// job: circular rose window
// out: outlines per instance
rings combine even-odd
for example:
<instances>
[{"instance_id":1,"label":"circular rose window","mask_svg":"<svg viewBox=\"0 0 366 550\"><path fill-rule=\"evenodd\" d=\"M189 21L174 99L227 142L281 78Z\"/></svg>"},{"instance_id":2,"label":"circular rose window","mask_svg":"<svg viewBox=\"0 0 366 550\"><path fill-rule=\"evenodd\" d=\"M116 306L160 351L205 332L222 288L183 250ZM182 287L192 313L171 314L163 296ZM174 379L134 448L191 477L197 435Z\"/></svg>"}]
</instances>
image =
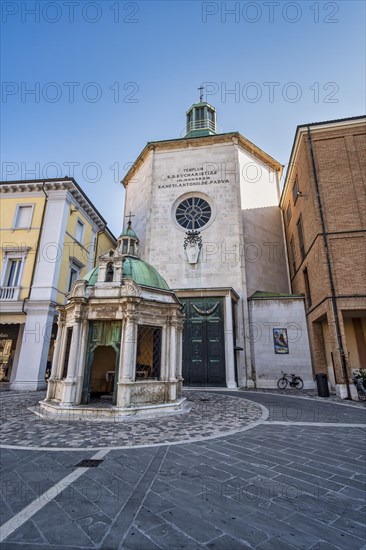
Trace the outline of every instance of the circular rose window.
<instances>
[{"instance_id":1,"label":"circular rose window","mask_svg":"<svg viewBox=\"0 0 366 550\"><path fill-rule=\"evenodd\" d=\"M181 202L178 206L175 214L177 222L184 228L188 230L198 230L208 223L212 214L210 205L204 199L197 197L189 197Z\"/></svg>"}]
</instances>

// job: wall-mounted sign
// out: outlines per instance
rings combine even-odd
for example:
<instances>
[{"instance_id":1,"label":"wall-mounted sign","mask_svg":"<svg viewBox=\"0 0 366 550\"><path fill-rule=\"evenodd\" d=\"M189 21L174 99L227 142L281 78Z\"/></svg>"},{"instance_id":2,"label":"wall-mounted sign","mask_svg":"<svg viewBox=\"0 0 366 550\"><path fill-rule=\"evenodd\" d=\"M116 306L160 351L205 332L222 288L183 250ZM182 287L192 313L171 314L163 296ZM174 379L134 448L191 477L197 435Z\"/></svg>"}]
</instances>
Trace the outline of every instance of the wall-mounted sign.
<instances>
[{"instance_id":1,"label":"wall-mounted sign","mask_svg":"<svg viewBox=\"0 0 366 550\"><path fill-rule=\"evenodd\" d=\"M289 352L288 342L287 329L285 328L274 328L273 331L274 350L276 354L288 354Z\"/></svg>"}]
</instances>

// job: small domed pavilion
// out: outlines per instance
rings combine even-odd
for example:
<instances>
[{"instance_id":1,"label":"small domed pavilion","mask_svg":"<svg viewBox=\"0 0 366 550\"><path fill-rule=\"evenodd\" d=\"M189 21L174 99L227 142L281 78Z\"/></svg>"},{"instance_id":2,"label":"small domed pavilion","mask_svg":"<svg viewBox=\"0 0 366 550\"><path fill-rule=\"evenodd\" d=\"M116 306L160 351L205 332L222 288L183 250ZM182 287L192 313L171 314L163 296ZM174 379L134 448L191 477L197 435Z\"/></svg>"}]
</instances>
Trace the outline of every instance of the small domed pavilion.
<instances>
[{"instance_id":1,"label":"small domed pavilion","mask_svg":"<svg viewBox=\"0 0 366 550\"><path fill-rule=\"evenodd\" d=\"M153 266L140 259L138 253L139 241L129 221L127 229L117 239L117 247L99 257L99 264L82 279L74 282L67 305L58 307L58 334L46 399L40 403L42 413L70 417L70 408L76 418L104 418L134 414L148 414L180 410L184 400L181 396L182 384L182 335L184 315L181 304L164 279Z\"/></svg>"}]
</instances>

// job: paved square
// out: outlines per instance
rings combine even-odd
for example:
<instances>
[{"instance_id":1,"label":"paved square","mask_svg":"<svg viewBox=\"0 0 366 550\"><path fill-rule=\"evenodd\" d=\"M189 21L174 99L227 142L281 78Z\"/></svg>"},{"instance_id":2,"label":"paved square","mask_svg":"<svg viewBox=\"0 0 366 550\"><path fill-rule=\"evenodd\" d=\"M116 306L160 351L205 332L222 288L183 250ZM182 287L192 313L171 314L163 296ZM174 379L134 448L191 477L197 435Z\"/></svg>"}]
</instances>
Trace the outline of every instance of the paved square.
<instances>
[{"instance_id":1,"label":"paved square","mask_svg":"<svg viewBox=\"0 0 366 550\"><path fill-rule=\"evenodd\" d=\"M365 450L365 407L351 406L320 399L307 399L260 392L207 392L207 397L236 407L226 410L221 437L217 433L217 415L211 419L216 425L214 434L206 418L199 434L187 433L183 415L172 416L164 426L169 432L169 441L159 445L152 436L160 437L159 420L144 428L152 430L147 439L135 437L133 422L112 427L113 436L106 447L108 425L88 427L91 446L87 433L80 432L78 423L54 423L39 418L25 409L36 401L29 393L29 401L4 391L1 395L6 443L1 449L2 493L1 497L2 549L136 549L210 549L233 550L244 548L273 549L365 549L365 493L366 473ZM24 439L18 417L13 444L9 443L11 418L3 412L9 410L10 398L14 413L21 414L15 400L23 402ZM101 460L97 467L78 467L82 459ZM121 444L121 438L126 429L135 445ZM268 409L267 415L254 414L256 403ZM252 419L236 414L238 410L253 411ZM184 427L184 437L192 440L181 444L180 421ZM98 445L95 429L101 430L100 438L104 445ZM57 432L60 436L60 448L53 445ZM70 449L65 448L65 431L69 435ZM230 414L236 416L231 422L235 430L230 430ZM47 449L47 422L50 444ZM79 441L79 450L75 450L75 441Z\"/></svg>"}]
</instances>

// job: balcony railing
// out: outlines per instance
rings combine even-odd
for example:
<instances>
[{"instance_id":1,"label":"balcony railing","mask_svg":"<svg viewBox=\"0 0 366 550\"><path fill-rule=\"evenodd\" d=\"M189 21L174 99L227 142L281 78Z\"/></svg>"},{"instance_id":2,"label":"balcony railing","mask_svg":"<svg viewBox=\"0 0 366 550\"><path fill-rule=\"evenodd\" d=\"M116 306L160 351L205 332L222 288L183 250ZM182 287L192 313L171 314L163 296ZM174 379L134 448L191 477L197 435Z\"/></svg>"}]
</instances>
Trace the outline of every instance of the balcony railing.
<instances>
[{"instance_id":1,"label":"balcony railing","mask_svg":"<svg viewBox=\"0 0 366 550\"><path fill-rule=\"evenodd\" d=\"M6 300L8 301L13 300L17 300L19 299L20 291L20 287L0 287L0 300Z\"/></svg>"}]
</instances>

